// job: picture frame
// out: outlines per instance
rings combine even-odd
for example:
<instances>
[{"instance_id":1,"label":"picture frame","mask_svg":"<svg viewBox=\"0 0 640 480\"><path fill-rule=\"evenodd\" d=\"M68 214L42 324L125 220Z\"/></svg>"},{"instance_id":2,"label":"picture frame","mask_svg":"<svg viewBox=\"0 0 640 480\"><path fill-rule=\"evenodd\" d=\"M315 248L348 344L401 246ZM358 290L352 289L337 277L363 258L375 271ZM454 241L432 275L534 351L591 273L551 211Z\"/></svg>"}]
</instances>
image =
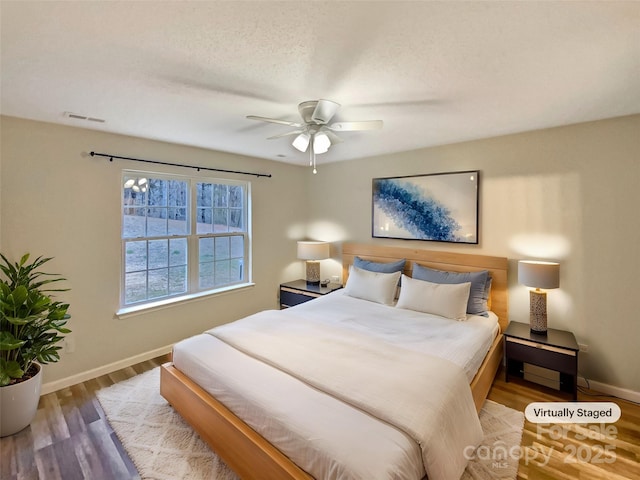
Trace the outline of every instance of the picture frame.
<instances>
[{"instance_id":1,"label":"picture frame","mask_svg":"<svg viewBox=\"0 0 640 480\"><path fill-rule=\"evenodd\" d=\"M478 244L479 182L479 170L381 178L373 178L372 183L372 238L386 238L472 244Z\"/></svg>"}]
</instances>

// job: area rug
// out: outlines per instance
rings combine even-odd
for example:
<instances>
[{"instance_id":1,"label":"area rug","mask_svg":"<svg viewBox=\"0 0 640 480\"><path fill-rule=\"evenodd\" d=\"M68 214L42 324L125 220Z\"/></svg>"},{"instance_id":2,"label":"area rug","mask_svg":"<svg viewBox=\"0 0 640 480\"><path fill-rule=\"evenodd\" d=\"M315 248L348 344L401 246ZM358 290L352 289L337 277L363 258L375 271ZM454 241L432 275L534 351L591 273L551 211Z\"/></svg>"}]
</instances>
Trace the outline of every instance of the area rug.
<instances>
[{"instance_id":1,"label":"area rug","mask_svg":"<svg viewBox=\"0 0 640 480\"><path fill-rule=\"evenodd\" d=\"M238 478L209 448L159 393L160 368L154 369L98 391L96 395L112 428L120 440L143 480L234 480ZM485 436L482 445L474 452L468 452L470 462L462 478L468 480L516 479L519 458L515 454L503 455L504 452L514 452L520 445L524 420L523 413L488 400L479 415Z\"/></svg>"}]
</instances>

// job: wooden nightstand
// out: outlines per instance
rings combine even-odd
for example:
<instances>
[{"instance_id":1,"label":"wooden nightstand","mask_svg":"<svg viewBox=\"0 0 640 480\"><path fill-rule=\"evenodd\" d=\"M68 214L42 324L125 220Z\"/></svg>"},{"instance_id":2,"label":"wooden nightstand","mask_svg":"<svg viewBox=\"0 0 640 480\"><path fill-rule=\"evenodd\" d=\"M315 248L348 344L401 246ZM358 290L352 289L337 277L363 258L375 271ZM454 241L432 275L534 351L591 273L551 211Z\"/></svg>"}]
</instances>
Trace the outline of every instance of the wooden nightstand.
<instances>
[{"instance_id":1,"label":"wooden nightstand","mask_svg":"<svg viewBox=\"0 0 640 480\"><path fill-rule=\"evenodd\" d=\"M332 292L343 287L339 284L330 284L326 287L322 287L319 285L308 285L306 280L298 280L290 282L284 283L280 285L280 305L281 309L291 307L317 298Z\"/></svg>"},{"instance_id":2,"label":"wooden nightstand","mask_svg":"<svg viewBox=\"0 0 640 480\"><path fill-rule=\"evenodd\" d=\"M510 375L524 379L524 363L548 369L559 373L559 387L561 391L572 393L575 402L577 398L578 352L580 348L572 332L553 329L548 329L547 335L542 335L531 332L529 324L511 322L504 333L506 365L505 379L508 383Z\"/></svg>"}]
</instances>

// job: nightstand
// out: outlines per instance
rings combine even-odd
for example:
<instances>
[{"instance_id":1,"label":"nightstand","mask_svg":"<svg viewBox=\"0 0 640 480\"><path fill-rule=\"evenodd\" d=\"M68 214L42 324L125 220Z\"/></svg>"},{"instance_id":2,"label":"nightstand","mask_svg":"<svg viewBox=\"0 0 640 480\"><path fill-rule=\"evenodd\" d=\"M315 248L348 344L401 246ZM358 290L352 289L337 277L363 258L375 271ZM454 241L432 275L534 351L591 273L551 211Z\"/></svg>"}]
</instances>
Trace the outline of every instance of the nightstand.
<instances>
[{"instance_id":1,"label":"nightstand","mask_svg":"<svg viewBox=\"0 0 640 480\"><path fill-rule=\"evenodd\" d=\"M510 376L525 378L525 364L532 365L554 371L559 373L559 389L573 394L573 400L577 400L578 351L579 347L574 335L568 331L548 329L547 335L542 335L531 332L529 324L515 322L511 322L504 333L506 365L505 379L508 383Z\"/></svg>"},{"instance_id":2,"label":"nightstand","mask_svg":"<svg viewBox=\"0 0 640 480\"><path fill-rule=\"evenodd\" d=\"M291 307L317 298L342 288L342 285L329 283L327 287L322 287L319 285L311 285L307 284L306 280L298 280L290 282L284 283L280 285L280 305L281 309Z\"/></svg>"}]
</instances>

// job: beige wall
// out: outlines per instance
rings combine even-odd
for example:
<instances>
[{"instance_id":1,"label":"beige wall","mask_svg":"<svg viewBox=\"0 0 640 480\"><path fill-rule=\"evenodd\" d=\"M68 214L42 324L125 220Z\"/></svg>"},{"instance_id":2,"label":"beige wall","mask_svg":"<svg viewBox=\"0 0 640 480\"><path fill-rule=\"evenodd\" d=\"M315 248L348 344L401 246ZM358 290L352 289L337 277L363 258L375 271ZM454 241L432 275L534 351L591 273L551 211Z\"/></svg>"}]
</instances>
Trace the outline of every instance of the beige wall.
<instances>
[{"instance_id":1,"label":"beige wall","mask_svg":"<svg viewBox=\"0 0 640 480\"><path fill-rule=\"evenodd\" d=\"M528 294L516 281L516 261L521 258L551 258L561 261L561 289L549 292L549 326L574 330L579 342L589 345L588 354L581 354L580 371L590 379L640 392L640 373L637 369L640 323L633 298L640 286L637 275L640 264L640 225L637 209L640 204L640 115L602 121L321 166L315 176L307 169L280 163L99 132L3 117L0 162L0 243L3 253L16 257L26 251L54 256L51 270L66 275L72 288L64 297L70 301L76 351L44 369L47 383L167 345L212 326L264 308L276 308L277 283L303 276L301 262L295 259L295 240L305 237L336 242L347 240L507 256L510 260L510 319L527 322ZM124 320L113 319L118 306L120 251L119 181L121 169L147 166L82 156L92 150L131 156L272 173L273 179L251 179L254 204L254 279L256 287ZM481 170L480 242L477 246L371 239L371 178L476 169ZM322 263L322 276L339 275L339 242L333 249L334 259ZM152 171L189 172L153 166Z\"/></svg>"},{"instance_id":2,"label":"beige wall","mask_svg":"<svg viewBox=\"0 0 640 480\"><path fill-rule=\"evenodd\" d=\"M61 362L45 367L45 382L52 382L156 349L211 327L266 308L277 308L278 283L301 276L303 266L296 259L296 240L304 237L304 222L307 211L304 178L310 174L306 169L269 161L81 129L3 117L1 135L2 180L0 216L2 220L0 240L4 254L16 259L25 252L55 257L47 270L63 274L72 290L59 296L71 303L70 320L76 347L75 353L63 353ZM151 171L198 175L196 171L95 158L83 155L93 150L127 156L273 174L272 178L242 177L219 173L219 178L242 178L251 181L253 198L253 278L255 286L241 291L213 297L122 320L113 318L119 303L120 263L120 183L122 169L145 169ZM210 171L199 175L217 175Z\"/></svg>"},{"instance_id":3,"label":"beige wall","mask_svg":"<svg viewBox=\"0 0 640 480\"><path fill-rule=\"evenodd\" d=\"M640 115L469 142L321 166L310 184L309 234L315 238L334 241L347 240L505 256L510 259L510 319L528 323L528 294L526 288L517 284L517 258L555 259L561 261L561 288L548 293L549 326L574 331L580 343L588 344L589 352L580 356L580 373L593 380L640 392L639 348L640 344L640 315L635 297L640 289ZM480 169L480 244L475 246L440 243L371 239L371 178ZM339 274L339 262L324 262L323 276Z\"/></svg>"}]
</instances>

